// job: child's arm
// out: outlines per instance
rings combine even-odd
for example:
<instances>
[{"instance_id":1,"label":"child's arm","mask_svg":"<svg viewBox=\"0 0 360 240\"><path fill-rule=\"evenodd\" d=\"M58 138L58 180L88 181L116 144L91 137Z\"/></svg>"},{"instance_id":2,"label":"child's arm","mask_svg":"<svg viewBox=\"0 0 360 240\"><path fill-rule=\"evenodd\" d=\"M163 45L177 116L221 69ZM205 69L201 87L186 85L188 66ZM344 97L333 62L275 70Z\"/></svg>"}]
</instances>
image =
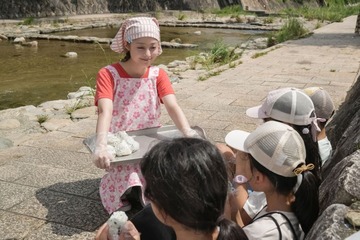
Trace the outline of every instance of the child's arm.
<instances>
[{"instance_id":1,"label":"child's arm","mask_svg":"<svg viewBox=\"0 0 360 240\"><path fill-rule=\"evenodd\" d=\"M107 134L109 130L112 117L113 103L111 99L106 98L102 98L98 100L98 117L96 129L96 146L94 154L95 154L95 165L100 168L104 169L110 167L110 160L114 157L108 153L107 148Z\"/></svg>"},{"instance_id":2,"label":"child's arm","mask_svg":"<svg viewBox=\"0 0 360 240\"><path fill-rule=\"evenodd\" d=\"M187 137L193 137L197 135L197 133L195 130L191 129L187 119L185 115L180 107L177 102L176 98L174 94L168 94L162 98L162 100L169 115L178 129Z\"/></svg>"}]
</instances>

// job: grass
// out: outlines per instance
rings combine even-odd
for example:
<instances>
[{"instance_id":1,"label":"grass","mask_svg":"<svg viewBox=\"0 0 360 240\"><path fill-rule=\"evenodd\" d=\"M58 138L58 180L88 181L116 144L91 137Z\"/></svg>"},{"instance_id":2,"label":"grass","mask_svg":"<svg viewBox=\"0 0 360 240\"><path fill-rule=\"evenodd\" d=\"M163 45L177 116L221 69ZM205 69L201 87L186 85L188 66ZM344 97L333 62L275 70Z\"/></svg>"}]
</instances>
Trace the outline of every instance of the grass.
<instances>
[{"instance_id":1,"label":"grass","mask_svg":"<svg viewBox=\"0 0 360 240\"><path fill-rule=\"evenodd\" d=\"M298 39L305 36L308 32L300 21L295 18L290 18L287 22L278 32L272 33L268 36L268 40L267 45L269 47L282 42L293 39Z\"/></svg>"},{"instance_id":2,"label":"grass","mask_svg":"<svg viewBox=\"0 0 360 240\"><path fill-rule=\"evenodd\" d=\"M22 23L24 25L30 25L34 24L34 18L33 17L29 17L25 19L24 19Z\"/></svg>"},{"instance_id":3,"label":"grass","mask_svg":"<svg viewBox=\"0 0 360 240\"><path fill-rule=\"evenodd\" d=\"M180 22L181 21L185 20L187 16L183 13L182 14L181 10L177 16L177 18Z\"/></svg>"},{"instance_id":4,"label":"grass","mask_svg":"<svg viewBox=\"0 0 360 240\"><path fill-rule=\"evenodd\" d=\"M299 17L303 17L308 20L312 20L317 19L321 21L339 22L343 20L342 19L351 15L357 15L360 11L360 4L354 5L346 5L349 3L356 3L356 1L336 0L327 0L327 6L316 8L305 6L295 9L292 8L284 10L284 13L290 16Z\"/></svg>"},{"instance_id":5,"label":"grass","mask_svg":"<svg viewBox=\"0 0 360 240\"><path fill-rule=\"evenodd\" d=\"M254 59L265 55L269 52L257 52L259 53L255 53L251 58L252 58Z\"/></svg>"},{"instance_id":6,"label":"grass","mask_svg":"<svg viewBox=\"0 0 360 240\"><path fill-rule=\"evenodd\" d=\"M49 116L47 115L37 115L37 120L39 124L41 124L45 122L49 119Z\"/></svg>"},{"instance_id":7,"label":"grass","mask_svg":"<svg viewBox=\"0 0 360 240\"><path fill-rule=\"evenodd\" d=\"M91 106L90 104L85 103L80 100L82 99L78 100L71 106L66 107L65 109L66 113L70 115L75 111L79 109Z\"/></svg>"},{"instance_id":8,"label":"grass","mask_svg":"<svg viewBox=\"0 0 360 240\"><path fill-rule=\"evenodd\" d=\"M228 6L220 9L216 9L211 11L212 13L217 15L220 16L236 16L242 14L248 14L248 13L244 11L240 5L231 5L233 6Z\"/></svg>"}]
</instances>

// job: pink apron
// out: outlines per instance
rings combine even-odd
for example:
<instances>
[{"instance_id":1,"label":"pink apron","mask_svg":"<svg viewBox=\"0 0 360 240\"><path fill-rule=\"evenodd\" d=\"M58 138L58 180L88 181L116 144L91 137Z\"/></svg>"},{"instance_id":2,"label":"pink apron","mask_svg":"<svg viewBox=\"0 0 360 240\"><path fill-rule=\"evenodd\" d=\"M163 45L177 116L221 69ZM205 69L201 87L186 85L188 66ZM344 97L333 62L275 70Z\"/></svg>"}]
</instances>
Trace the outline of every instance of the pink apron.
<instances>
[{"instance_id":1,"label":"pink apron","mask_svg":"<svg viewBox=\"0 0 360 240\"><path fill-rule=\"evenodd\" d=\"M159 71L159 67L150 67L148 78L124 78L120 77L116 69L110 65L106 67L112 75L114 80L114 88L113 115L110 127L110 132L127 131L131 131L160 126L159 117L160 119L160 100L158 96L156 85L156 81ZM116 167L107 172L103 177L100 184L100 194L101 200L105 208L110 214L123 206L121 197L127 189L136 186L140 186L142 194L141 201L145 202L143 185L144 181L140 168L139 163L131 163L127 164L117 164Z\"/></svg>"}]
</instances>

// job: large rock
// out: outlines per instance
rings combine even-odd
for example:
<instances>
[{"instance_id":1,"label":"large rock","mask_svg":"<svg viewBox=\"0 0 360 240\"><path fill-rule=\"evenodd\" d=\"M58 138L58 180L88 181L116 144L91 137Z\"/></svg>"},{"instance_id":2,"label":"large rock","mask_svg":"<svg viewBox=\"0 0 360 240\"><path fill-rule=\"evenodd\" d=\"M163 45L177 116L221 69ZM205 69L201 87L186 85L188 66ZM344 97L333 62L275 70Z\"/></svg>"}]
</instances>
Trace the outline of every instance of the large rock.
<instances>
[{"instance_id":1,"label":"large rock","mask_svg":"<svg viewBox=\"0 0 360 240\"><path fill-rule=\"evenodd\" d=\"M335 146L335 151L331 159L327 161L323 167L323 178L325 179L333 167L344 158L360 148L360 75L359 75L355 84L348 93L346 98L343 104L339 108L332 120L328 123L327 130L328 136L333 146Z\"/></svg>"},{"instance_id":2,"label":"large rock","mask_svg":"<svg viewBox=\"0 0 360 240\"><path fill-rule=\"evenodd\" d=\"M312 240L316 239L327 240L341 240L355 232L355 231L347 226L345 220L345 216L349 209L350 208L342 204L333 204L326 209L316 221L313 227L307 235L305 240Z\"/></svg>"},{"instance_id":3,"label":"large rock","mask_svg":"<svg viewBox=\"0 0 360 240\"><path fill-rule=\"evenodd\" d=\"M345 158L335 166L329 174L327 179L321 184L319 197L320 199L320 211L322 211L332 204L337 203L348 205L352 203L353 199L360 199L360 150L358 150L351 155Z\"/></svg>"}]
</instances>

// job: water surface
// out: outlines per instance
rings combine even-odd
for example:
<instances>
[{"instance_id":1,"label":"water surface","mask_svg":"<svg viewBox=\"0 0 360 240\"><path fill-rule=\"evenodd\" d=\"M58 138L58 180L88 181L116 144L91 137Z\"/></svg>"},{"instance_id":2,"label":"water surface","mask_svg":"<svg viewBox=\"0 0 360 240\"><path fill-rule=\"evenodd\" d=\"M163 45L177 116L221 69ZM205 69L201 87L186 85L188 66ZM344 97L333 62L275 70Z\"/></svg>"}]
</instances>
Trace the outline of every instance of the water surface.
<instances>
[{"instance_id":1,"label":"water surface","mask_svg":"<svg viewBox=\"0 0 360 240\"><path fill-rule=\"evenodd\" d=\"M56 41L38 40L38 48L23 47L6 41L0 42L0 109L12 108L27 105L36 105L49 100L66 99L68 93L77 90L82 86L90 86L94 87L96 74L101 67L119 60L119 55L111 51L108 45ZM190 43L200 45L195 49L175 49L163 48L163 54L156 60L155 64L166 64L174 60L184 60L186 57L197 54L201 51L205 51L211 48L216 41L221 41L230 46L234 46L239 45L251 37L258 37L264 35L264 32L225 29L203 28L194 28L162 27L161 32L162 41L169 41L175 38L180 38L183 43ZM96 29L89 29L58 33L58 35L66 35L89 36L112 38L116 33L118 29L110 28L100 28ZM74 59L61 57L64 53L73 51L78 53L78 57ZM201 35L195 35L194 31L201 31Z\"/></svg>"}]
</instances>

